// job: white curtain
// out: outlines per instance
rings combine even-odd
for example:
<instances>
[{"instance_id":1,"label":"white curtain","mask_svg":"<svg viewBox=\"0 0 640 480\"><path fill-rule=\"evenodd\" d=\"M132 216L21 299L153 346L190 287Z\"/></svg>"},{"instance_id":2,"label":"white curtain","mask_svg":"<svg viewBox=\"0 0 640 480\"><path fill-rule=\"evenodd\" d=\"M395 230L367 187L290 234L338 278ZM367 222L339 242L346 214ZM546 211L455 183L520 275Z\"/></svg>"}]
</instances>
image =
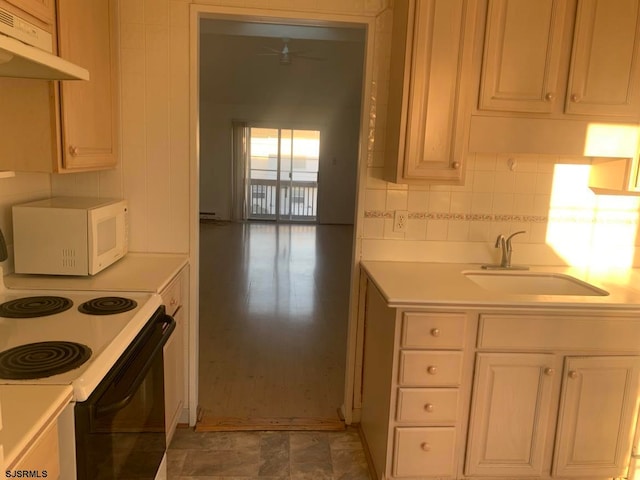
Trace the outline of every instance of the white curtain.
<instances>
[{"instance_id":1,"label":"white curtain","mask_svg":"<svg viewBox=\"0 0 640 480\"><path fill-rule=\"evenodd\" d=\"M246 122L240 121L232 121L232 183L231 187L232 203L231 219L237 221L248 219L247 203L246 199L247 197L249 163L248 150L248 127Z\"/></svg>"}]
</instances>

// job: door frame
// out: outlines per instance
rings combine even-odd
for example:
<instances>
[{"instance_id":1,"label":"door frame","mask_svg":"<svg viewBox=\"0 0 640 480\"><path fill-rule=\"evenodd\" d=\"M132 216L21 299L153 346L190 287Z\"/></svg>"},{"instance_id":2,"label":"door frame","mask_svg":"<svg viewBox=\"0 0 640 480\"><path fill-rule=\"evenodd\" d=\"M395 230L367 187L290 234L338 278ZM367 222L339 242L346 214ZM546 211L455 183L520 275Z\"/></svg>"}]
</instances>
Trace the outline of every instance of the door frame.
<instances>
[{"instance_id":1,"label":"door frame","mask_svg":"<svg viewBox=\"0 0 640 480\"><path fill-rule=\"evenodd\" d=\"M319 13L203 5L195 3L190 5L189 57L190 69L189 107L190 167L190 262L192 266L190 273L191 288L190 297L192 308L189 336L189 425L195 425L197 418L198 383L199 265L199 78L199 47L200 27L199 22L201 18L218 18L243 22L252 21L314 26L353 27L364 27L365 33L363 80L361 100L359 147L357 172L355 212L350 281L349 310L345 372L343 415L347 424L360 421L360 394L363 344L363 321L359 315L360 281L359 261L361 249L364 212L364 200L367 177L367 160L369 153L369 126L373 102L373 66L376 23L376 16Z\"/></svg>"}]
</instances>

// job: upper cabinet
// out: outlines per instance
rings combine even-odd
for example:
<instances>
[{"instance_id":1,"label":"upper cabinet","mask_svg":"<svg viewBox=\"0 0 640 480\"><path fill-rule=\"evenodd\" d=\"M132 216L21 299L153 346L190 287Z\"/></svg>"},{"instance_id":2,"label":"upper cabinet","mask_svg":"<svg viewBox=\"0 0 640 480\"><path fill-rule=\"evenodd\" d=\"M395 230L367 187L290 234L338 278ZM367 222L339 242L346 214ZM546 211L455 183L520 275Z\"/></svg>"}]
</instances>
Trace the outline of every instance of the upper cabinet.
<instances>
[{"instance_id":1,"label":"upper cabinet","mask_svg":"<svg viewBox=\"0 0 640 480\"><path fill-rule=\"evenodd\" d=\"M602 119L640 119L640 0L577 0L577 3L559 0L489 0L488 5L478 107L480 111L524 112L598 117Z\"/></svg>"},{"instance_id":2,"label":"upper cabinet","mask_svg":"<svg viewBox=\"0 0 640 480\"><path fill-rule=\"evenodd\" d=\"M479 109L486 110L551 113L558 100L559 78L567 5L566 1L547 0L525 1L503 0L490 0L488 7L479 101Z\"/></svg>"},{"instance_id":3,"label":"upper cabinet","mask_svg":"<svg viewBox=\"0 0 640 480\"><path fill-rule=\"evenodd\" d=\"M473 60L473 42L476 30L477 1L455 0L396 0L394 4L394 17L389 86L385 160L387 180L398 183L461 183L463 179L469 117L473 100L471 71Z\"/></svg>"},{"instance_id":4,"label":"upper cabinet","mask_svg":"<svg viewBox=\"0 0 640 480\"><path fill-rule=\"evenodd\" d=\"M60 56L89 70L91 78L88 82L60 82L61 150L60 171L72 171L105 168L115 166L118 156L117 125L117 76L116 71L117 59L116 55L115 12L112 0L58 0L58 39Z\"/></svg>"},{"instance_id":5,"label":"upper cabinet","mask_svg":"<svg viewBox=\"0 0 640 480\"><path fill-rule=\"evenodd\" d=\"M119 99L117 62L117 0L57 0L56 21L53 27L60 57L87 68L90 74L90 81L52 81L9 78L0 78L0 129L3 133L0 145L0 170L7 170L58 173L78 172L111 168L117 164L119 148L118 129L118 111ZM10 0L14 4L53 4L53 0Z\"/></svg>"},{"instance_id":6,"label":"upper cabinet","mask_svg":"<svg viewBox=\"0 0 640 480\"><path fill-rule=\"evenodd\" d=\"M613 116L635 119L640 118L640 0L580 0L577 7L567 94L565 100L565 112L569 114Z\"/></svg>"}]
</instances>

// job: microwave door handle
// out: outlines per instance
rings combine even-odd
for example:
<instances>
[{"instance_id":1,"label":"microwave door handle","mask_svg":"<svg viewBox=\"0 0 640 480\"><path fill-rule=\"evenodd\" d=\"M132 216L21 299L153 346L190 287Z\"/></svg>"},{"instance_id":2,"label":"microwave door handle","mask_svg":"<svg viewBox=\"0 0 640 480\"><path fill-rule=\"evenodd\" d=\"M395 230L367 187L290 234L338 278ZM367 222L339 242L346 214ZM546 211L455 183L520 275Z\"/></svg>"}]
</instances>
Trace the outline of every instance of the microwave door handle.
<instances>
[{"instance_id":1,"label":"microwave door handle","mask_svg":"<svg viewBox=\"0 0 640 480\"><path fill-rule=\"evenodd\" d=\"M136 377L124 394L118 399L105 405L96 405L95 413L97 417L103 416L122 409L128 405L131 401L138 388L146 376L152 365L156 357L160 352L166 343L169 337L175 328L176 324L172 317L166 316L170 319L170 323L166 321L162 336L147 359Z\"/></svg>"}]
</instances>

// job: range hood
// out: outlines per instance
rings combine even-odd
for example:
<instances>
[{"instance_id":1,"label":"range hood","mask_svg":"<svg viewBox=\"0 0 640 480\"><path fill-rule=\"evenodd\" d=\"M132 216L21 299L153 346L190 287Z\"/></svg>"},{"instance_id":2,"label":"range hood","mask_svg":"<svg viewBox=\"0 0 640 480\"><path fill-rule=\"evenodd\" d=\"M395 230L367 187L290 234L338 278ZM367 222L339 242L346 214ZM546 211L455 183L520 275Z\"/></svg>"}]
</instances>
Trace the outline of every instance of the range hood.
<instances>
[{"instance_id":1,"label":"range hood","mask_svg":"<svg viewBox=\"0 0 640 480\"><path fill-rule=\"evenodd\" d=\"M81 67L52 54L53 48L52 35L27 21L5 10L0 7L0 77L7 77L54 80L89 80L89 72Z\"/></svg>"}]
</instances>

